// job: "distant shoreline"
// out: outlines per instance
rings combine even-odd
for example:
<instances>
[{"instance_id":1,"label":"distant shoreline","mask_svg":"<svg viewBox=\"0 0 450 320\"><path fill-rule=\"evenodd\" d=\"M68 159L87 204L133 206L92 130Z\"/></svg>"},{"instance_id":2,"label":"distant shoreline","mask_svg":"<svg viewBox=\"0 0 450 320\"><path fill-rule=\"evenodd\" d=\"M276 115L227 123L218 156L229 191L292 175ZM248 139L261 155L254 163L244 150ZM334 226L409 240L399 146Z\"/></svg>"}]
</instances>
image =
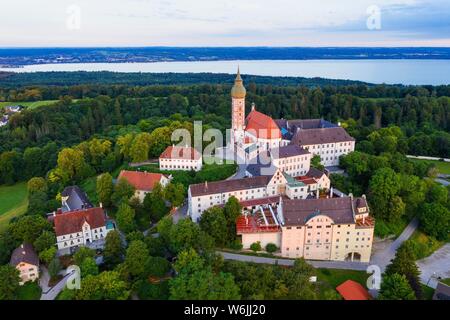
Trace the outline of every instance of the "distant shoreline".
<instances>
[{"instance_id":1,"label":"distant shoreline","mask_svg":"<svg viewBox=\"0 0 450 320\"><path fill-rule=\"evenodd\" d=\"M112 47L108 48L82 47L60 48L0 48L0 65L7 66L19 66L68 63L147 63L170 62L201 62L242 60L253 61L276 60L366 60L384 60L388 59L401 60L450 60L450 47L131 47Z\"/></svg>"},{"instance_id":2,"label":"distant shoreline","mask_svg":"<svg viewBox=\"0 0 450 320\"><path fill-rule=\"evenodd\" d=\"M226 74L231 75L235 73L239 64L243 76L286 77L317 78L356 81L375 84L432 85L450 85L450 59L342 59L264 60L254 59L252 60L228 60L200 61L128 62L62 63L28 65L18 68L0 68L0 71L7 73L29 74L47 72L105 72L145 74L187 74L191 73L198 74ZM203 79L207 82L209 75Z\"/></svg>"}]
</instances>

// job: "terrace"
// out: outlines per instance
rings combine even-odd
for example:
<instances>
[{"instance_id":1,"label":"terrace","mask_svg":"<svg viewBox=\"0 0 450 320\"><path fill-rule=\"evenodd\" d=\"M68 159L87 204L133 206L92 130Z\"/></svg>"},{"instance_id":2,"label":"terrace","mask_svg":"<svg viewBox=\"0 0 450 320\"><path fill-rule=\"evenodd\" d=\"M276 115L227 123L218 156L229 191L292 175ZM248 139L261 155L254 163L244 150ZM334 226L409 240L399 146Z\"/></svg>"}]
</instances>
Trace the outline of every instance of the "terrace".
<instances>
[{"instance_id":1,"label":"terrace","mask_svg":"<svg viewBox=\"0 0 450 320\"><path fill-rule=\"evenodd\" d=\"M280 225L271 206L265 208L259 207L252 215L246 214L239 217L236 222L237 234L249 233L272 232L280 232Z\"/></svg>"}]
</instances>

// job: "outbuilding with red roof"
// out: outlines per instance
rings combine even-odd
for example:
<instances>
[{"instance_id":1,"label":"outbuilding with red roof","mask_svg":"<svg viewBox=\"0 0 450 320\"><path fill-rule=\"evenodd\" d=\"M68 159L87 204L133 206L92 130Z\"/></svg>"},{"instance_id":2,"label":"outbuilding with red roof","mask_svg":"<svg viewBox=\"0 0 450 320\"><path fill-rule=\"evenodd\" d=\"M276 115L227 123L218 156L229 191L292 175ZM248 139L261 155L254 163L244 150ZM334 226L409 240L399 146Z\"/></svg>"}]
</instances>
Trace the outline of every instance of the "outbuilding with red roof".
<instances>
[{"instance_id":1,"label":"outbuilding with red roof","mask_svg":"<svg viewBox=\"0 0 450 320\"><path fill-rule=\"evenodd\" d=\"M336 288L336 289L343 298L345 300L369 300L372 298L368 291L360 284L359 283L352 280L347 280Z\"/></svg>"},{"instance_id":2,"label":"outbuilding with red roof","mask_svg":"<svg viewBox=\"0 0 450 320\"><path fill-rule=\"evenodd\" d=\"M163 174L159 173L153 173L136 171L132 171L122 170L118 177L118 181L122 179L126 180L127 182L135 188L135 195L142 203L146 194L151 192L157 183L160 183L163 187L167 186L170 182L172 178L171 176L167 176Z\"/></svg>"}]
</instances>

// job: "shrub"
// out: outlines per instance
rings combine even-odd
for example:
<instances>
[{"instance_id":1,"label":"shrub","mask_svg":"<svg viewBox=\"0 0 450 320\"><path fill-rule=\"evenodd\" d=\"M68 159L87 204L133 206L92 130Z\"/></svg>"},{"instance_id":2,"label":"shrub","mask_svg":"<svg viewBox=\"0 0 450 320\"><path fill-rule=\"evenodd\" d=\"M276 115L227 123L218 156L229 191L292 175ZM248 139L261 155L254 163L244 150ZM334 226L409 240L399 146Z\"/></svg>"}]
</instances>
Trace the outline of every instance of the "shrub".
<instances>
[{"instance_id":1,"label":"shrub","mask_svg":"<svg viewBox=\"0 0 450 320\"><path fill-rule=\"evenodd\" d=\"M233 250L242 250L243 246L241 242L238 240L233 241L230 245L230 248Z\"/></svg>"},{"instance_id":2,"label":"shrub","mask_svg":"<svg viewBox=\"0 0 450 320\"><path fill-rule=\"evenodd\" d=\"M278 249L276 245L272 243L268 243L265 248L268 253L273 253L277 251Z\"/></svg>"},{"instance_id":3,"label":"shrub","mask_svg":"<svg viewBox=\"0 0 450 320\"><path fill-rule=\"evenodd\" d=\"M261 251L262 249L260 242L259 241L254 243L253 242L250 246L250 249L255 252Z\"/></svg>"}]
</instances>

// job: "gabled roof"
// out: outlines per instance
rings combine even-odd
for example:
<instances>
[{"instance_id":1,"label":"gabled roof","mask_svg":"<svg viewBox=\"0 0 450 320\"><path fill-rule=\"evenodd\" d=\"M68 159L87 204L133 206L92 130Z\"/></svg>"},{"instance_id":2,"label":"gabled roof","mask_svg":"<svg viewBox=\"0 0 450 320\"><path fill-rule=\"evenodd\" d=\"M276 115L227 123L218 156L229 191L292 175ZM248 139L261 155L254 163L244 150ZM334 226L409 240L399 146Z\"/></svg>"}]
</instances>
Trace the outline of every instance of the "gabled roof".
<instances>
[{"instance_id":1,"label":"gabled roof","mask_svg":"<svg viewBox=\"0 0 450 320\"><path fill-rule=\"evenodd\" d=\"M201 154L196 149L191 147L170 146L165 149L165 150L160 156L161 159L177 159L194 160L198 160L201 158Z\"/></svg>"},{"instance_id":2,"label":"gabled roof","mask_svg":"<svg viewBox=\"0 0 450 320\"><path fill-rule=\"evenodd\" d=\"M337 143L342 142L355 141L355 139L348 134L344 128L340 127L335 127L331 128L325 128L304 130L302 129L298 129L291 141L292 144L303 145L301 146L318 144Z\"/></svg>"},{"instance_id":3,"label":"gabled roof","mask_svg":"<svg viewBox=\"0 0 450 320\"><path fill-rule=\"evenodd\" d=\"M64 212L83 209L92 208L93 206L89 200L85 192L77 186L70 186L65 188L61 194L62 197L69 197L65 202L62 207L62 211Z\"/></svg>"},{"instance_id":4,"label":"gabled roof","mask_svg":"<svg viewBox=\"0 0 450 320\"><path fill-rule=\"evenodd\" d=\"M331 198L309 199L297 199L291 200L289 199L283 200L282 207L284 219L286 226L297 225L305 225L313 216L324 215L333 220L334 224L351 224L355 223L353 207L358 199L353 199L354 203L352 204L352 197L342 197L340 198Z\"/></svg>"},{"instance_id":5,"label":"gabled roof","mask_svg":"<svg viewBox=\"0 0 450 320\"><path fill-rule=\"evenodd\" d=\"M54 217L54 224L56 236L60 236L74 233L81 232L83 224L86 222L89 224L91 229L103 227L106 225L106 216L102 208L90 208L88 209L74 211L58 214Z\"/></svg>"},{"instance_id":6,"label":"gabled roof","mask_svg":"<svg viewBox=\"0 0 450 320\"><path fill-rule=\"evenodd\" d=\"M245 130L258 138L265 139L281 139L281 132L278 126L272 118L256 110L252 110L249 114L246 119L246 126Z\"/></svg>"},{"instance_id":7,"label":"gabled roof","mask_svg":"<svg viewBox=\"0 0 450 320\"><path fill-rule=\"evenodd\" d=\"M436 288L435 292L433 296L433 300L450 300L450 286L447 285L441 282L439 282Z\"/></svg>"},{"instance_id":8,"label":"gabled roof","mask_svg":"<svg viewBox=\"0 0 450 320\"><path fill-rule=\"evenodd\" d=\"M192 197L221 193L232 192L242 190L258 188L266 188L272 177L273 176L257 176L259 177L254 177L232 180L226 180L213 182L209 182L191 185L189 187Z\"/></svg>"},{"instance_id":9,"label":"gabled roof","mask_svg":"<svg viewBox=\"0 0 450 320\"><path fill-rule=\"evenodd\" d=\"M325 173L313 167L310 167L310 169L307 173L306 176L311 178L320 179Z\"/></svg>"},{"instance_id":10,"label":"gabled roof","mask_svg":"<svg viewBox=\"0 0 450 320\"><path fill-rule=\"evenodd\" d=\"M28 243L23 243L23 244L14 250L11 257L10 261L10 265L14 266L15 268L18 264L23 263L27 263L35 266L39 266L39 259L32 245Z\"/></svg>"},{"instance_id":11,"label":"gabled roof","mask_svg":"<svg viewBox=\"0 0 450 320\"><path fill-rule=\"evenodd\" d=\"M352 280L347 280L336 288L336 289L344 299L345 300L369 300L372 298L371 297L368 291L360 284Z\"/></svg>"},{"instance_id":12,"label":"gabled roof","mask_svg":"<svg viewBox=\"0 0 450 320\"><path fill-rule=\"evenodd\" d=\"M122 170L118 176L118 180L124 179L130 184L135 187L136 190L149 191L153 190L154 186L159 182L160 184L165 175L158 173L152 173L136 171L132 171Z\"/></svg>"},{"instance_id":13,"label":"gabled roof","mask_svg":"<svg viewBox=\"0 0 450 320\"><path fill-rule=\"evenodd\" d=\"M257 176L268 175L273 176L278 168L273 165L270 155L268 151L264 151L259 153L258 156L250 160L251 163L247 166L246 171L250 173L253 176Z\"/></svg>"},{"instance_id":14,"label":"gabled roof","mask_svg":"<svg viewBox=\"0 0 450 320\"><path fill-rule=\"evenodd\" d=\"M280 159L292 157L301 155L305 155L310 154L307 150L295 144L289 144L291 145L284 146L277 148L271 150L270 152L273 159Z\"/></svg>"}]
</instances>

